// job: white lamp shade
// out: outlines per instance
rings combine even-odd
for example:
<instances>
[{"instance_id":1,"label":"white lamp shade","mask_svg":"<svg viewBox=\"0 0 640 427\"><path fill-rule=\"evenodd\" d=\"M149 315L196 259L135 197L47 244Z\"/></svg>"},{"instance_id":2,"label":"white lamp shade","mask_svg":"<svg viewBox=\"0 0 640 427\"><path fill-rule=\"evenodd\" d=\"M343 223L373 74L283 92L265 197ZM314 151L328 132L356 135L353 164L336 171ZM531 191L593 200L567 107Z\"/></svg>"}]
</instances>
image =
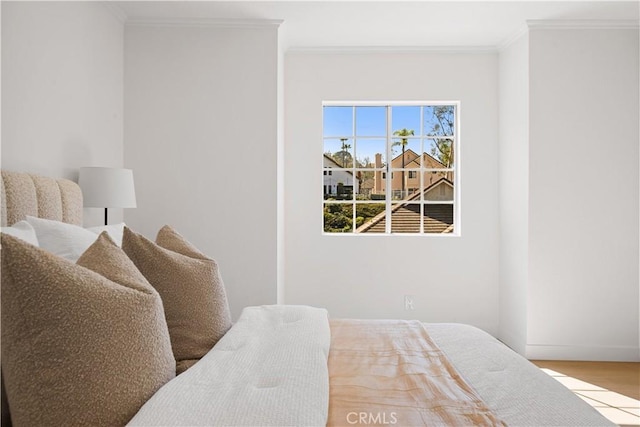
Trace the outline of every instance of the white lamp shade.
<instances>
[{"instance_id":1,"label":"white lamp shade","mask_svg":"<svg viewBox=\"0 0 640 427\"><path fill-rule=\"evenodd\" d=\"M82 190L84 207L107 208L136 208L136 201L134 183L132 170L119 168L97 167L83 167L79 169L79 184Z\"/></svg>"}]
</instances>

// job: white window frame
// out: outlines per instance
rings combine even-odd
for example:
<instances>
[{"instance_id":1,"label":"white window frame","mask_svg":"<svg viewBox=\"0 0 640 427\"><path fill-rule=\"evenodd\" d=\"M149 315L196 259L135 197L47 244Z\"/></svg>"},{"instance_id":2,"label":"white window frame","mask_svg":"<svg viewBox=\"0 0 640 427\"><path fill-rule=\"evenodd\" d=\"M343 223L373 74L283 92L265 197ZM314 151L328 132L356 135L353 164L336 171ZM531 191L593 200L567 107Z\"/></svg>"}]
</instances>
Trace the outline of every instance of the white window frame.
<instances>
[{"instance_id":1,"label":"white window frame","mask_svg":"<svg viewBox=\"0 0 640 427\"><path fill-rule=\"evenodd\" d=\"M324 232L324 217L321 222L323 235L338 236L421 236L460 237L462 232L461 209L461 197L462 189L460 184L462 167L461 132L461 101L322 101L322 107L352 107L352 135L323 135L322 142L322 148L326 139L346 138L353 141L353 152L356 153L357 139L386 138L386 163L384 169L368 168L356 168L355 156L350 168L336 168L340 170L350 171L356 177L356 169L360 171L380 171L391 179L382 178L385 183L385 200L356 200L354 194L354 199L332 201L331 203L351 205L353 210L352 217L354 230L348 233L330 232ZM425 135L424 126L424 107L450 105L455 107L455 135L445 137L453 140L455 157L453 168L429 168L425 166L421 155L420 168L404 168L406 173L408 169L419 171L420 187L425 189L424 176L426 172L453 172L454 199L450 201L432 201L424 199L424 191L420 195L420 200L414 203L420 205L420 233L391 233L391 221L385 221L385 233L355 233L356 215L356 207L358 203L371 204L385 203L385 212L386 218L391 218L393 205L400 201L395 201L388 195L392 194L393 176L394 171L402 171L402 168L392 168L392 144L394 139L398 139L391 128L392 120L392 107L415 106L420 106L420 130L419 135L408 139L419 140L422 148L421 153L424 153L424 141L439 138ZM356 135L356 107L386 107L386 136ZM436 205L449 204L453 205L453 233L427 233L424 229L424 207L429 204ZM323 197L321 210L323 214L326 202ZM322 170L327 169L322 164Z\"/></svg>"}]
</instances>

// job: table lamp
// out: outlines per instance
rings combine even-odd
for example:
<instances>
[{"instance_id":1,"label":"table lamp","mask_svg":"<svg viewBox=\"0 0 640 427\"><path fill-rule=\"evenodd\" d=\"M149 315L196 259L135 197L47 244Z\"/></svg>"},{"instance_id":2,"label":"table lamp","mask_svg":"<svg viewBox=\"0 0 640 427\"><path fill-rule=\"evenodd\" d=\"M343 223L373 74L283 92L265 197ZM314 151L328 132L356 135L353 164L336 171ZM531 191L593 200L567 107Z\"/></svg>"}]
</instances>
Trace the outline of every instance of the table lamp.
<instances>
[{"instance_id":1,"label":"table lamp","mask_svg":"<svg viewBox=\"0 0 640 427\"><path fill-rule=\"evenodd\" d=\"M122 168L100 167L81 167L79 170L79 184L82 190L84 207L105 209L105 225L108 225L108 208L136 208L136 201L134 183L132 170Z\"/></svg>"}]
</instances>

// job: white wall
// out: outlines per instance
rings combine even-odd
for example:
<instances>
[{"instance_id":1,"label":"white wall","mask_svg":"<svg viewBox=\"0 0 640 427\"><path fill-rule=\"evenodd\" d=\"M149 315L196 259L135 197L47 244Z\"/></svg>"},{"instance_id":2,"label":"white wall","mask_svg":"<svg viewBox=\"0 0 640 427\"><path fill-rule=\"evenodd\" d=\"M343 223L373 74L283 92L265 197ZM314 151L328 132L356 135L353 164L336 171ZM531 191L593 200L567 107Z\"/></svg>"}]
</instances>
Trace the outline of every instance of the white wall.
<instances>
[{"instance_id":1,"label":"white wall","mask_svg":"<svg viewBox=\"0 0 640 427\"><path fill-rule=\"evenodd\" d=\"M365 53L343 54L291 52L286 55L285 110L286 139L285 208L285 302L291 304L308 304L327 307L332 317L379 318L414 318L430 322L463 322L473 324L495 334L498 326L498 158L497 54L493 53L440 53L430 52L408 53ZM460 172L462 203L462 236L326 236L322 234L322 174L320 169L322 152L322 100L460 100L461 133ZM404 294L415 296L415 311L404 311Z\"/></svg>"},{"instance_id":2,"label":"white wall","mask_svg":"<svg viewBox=\"0 0 640 427\"><path fill-rule=\"evenodd\" d=\"M525 347L527 336L527 325L528 257L529 227L528 220L529 186L529 61L528 34L524 34L499 53L499 103L500 107L499 140L499 182L500 204L500 321L499 335L500 339L521 354L525 354Z\"/></svg>"},{"instance_id":3,"label":"white wall","mask_svg":"<svg viewBox=\"0 0 640 427\"><path fill-rule=\"evenodd\" d=\"M150 25L127 25L125 32L125 164L135 173L138 208L127 211L126 222L134 229L153 239L161 225L170 224L204 252L218 261L226 287L234 319L246 305L272 304L276 302L277 251L277 63L278 57L277 24L255 24L232 28L228 26Z\"/></svg>"},{"instance_id":4,"label":"white wall","mask_svg":"<svg viewBox=\"0 0 640 427\"><path fill-rule=\"evenodd\" d=\"M533 28L530 33L530 50L529 275L527 356L535 358L568 358L638 360L639 296L638 206L639 104L638 30L558 30Z\"/></svg>"},{"instance_id":5,"label":"white wall","mask_svg":"<svg viewBox=\"0 0 640 427\"><path fill-rule=\"evenodd\" d=\"M2 169L77 179L77 168L84 166L123 166L123 23L102 4L90 2L2 2ZM85 225L100 224L103 219L103 211L99 209L85 209ZM110 210L110 218L114 221L122 220L121 210Z\"/></svg>"}]
</instances>

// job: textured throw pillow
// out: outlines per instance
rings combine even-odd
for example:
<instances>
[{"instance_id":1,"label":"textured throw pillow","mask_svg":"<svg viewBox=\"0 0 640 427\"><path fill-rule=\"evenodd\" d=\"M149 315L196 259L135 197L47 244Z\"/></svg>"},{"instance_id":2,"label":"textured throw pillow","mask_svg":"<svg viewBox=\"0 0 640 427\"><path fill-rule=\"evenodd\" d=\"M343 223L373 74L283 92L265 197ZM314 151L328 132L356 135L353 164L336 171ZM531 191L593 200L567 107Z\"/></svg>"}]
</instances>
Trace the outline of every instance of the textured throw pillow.
<instances>
[{"instance_id":1,"label":"textured throw pillow","mask_svg":"<svg viewBox=\"0 0 640 427\"><path fill-rule=\"evenodd\" d=\"M1 339L2 368L13 424L20 426L113 426L126 424L158 389L175 376L175 364L160 296L148 283L124 253L104 234L81 256L78 266L8 235L2 235Z\"/></svg>"},{"instance_id":2,"label":"textured throw pillow","mask_svg":"<svg viewBox=\"0 0 640 427\"><path fill-rule=\"evenodd\" d=\"M79 226L58 221L27 216L26 220L35 230L40 247L52 253L69 260L75 262L82 254L97 238L96 234Z\"/></svg>"},{"instance_id":3,"label":"textured throw pillow","mask_svg":"<svg viewBox=\"0 0 640 427\"><path fill-rule=\"evenodd\" d=\"M157 244L125 227L122 247L138 268L159 293L162 299L176 362L176 370L178 374L183 372L205 355L226 332L231 326L231 318L223 282L216 262L204 255L170 227L164 226L158 234Z\"/></svg>"},{"instance_id":4,"label":"textured throw pillow","mask_svg":"<svg viewBox=\"0 0 640 427\"><path fill-rule=\"evenodd\" d=\"M11 235L20 239L35 246L39 246L39 244L35 230L28 222L23 220L16 223L10 227L2 227L0 232Z\"/></svg>"}]
</instances>

